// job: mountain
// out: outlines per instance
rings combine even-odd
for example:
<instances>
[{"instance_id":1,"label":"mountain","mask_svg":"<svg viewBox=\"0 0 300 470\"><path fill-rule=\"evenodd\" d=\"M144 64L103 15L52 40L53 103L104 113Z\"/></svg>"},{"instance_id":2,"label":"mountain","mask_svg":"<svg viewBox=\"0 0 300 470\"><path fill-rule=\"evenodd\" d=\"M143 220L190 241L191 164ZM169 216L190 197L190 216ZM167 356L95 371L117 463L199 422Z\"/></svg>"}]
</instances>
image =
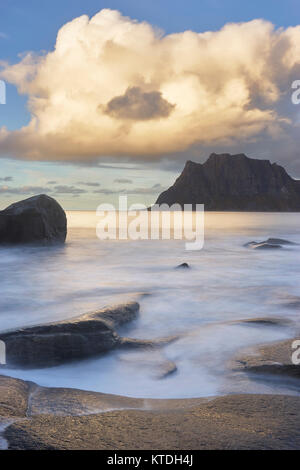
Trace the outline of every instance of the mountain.
<instances>
[{"instance_id":1,"label":"mountain","mask_svg":"<svg viewBox=\"0 0 300 470\"><path fill-rule=\"evenodd\" d=\"M252 159L243 154L233 155L212 153L204 164L187 161L182 172L173 185L158 197L156 204L165 204L171 205L178 202L181 206L185 204L192 204L194 209L196 204L205 204L205 210L216 211L300 211L300 181L291 178L283 167L273 163L268 160Z\"/></svg>"}]
</instances>

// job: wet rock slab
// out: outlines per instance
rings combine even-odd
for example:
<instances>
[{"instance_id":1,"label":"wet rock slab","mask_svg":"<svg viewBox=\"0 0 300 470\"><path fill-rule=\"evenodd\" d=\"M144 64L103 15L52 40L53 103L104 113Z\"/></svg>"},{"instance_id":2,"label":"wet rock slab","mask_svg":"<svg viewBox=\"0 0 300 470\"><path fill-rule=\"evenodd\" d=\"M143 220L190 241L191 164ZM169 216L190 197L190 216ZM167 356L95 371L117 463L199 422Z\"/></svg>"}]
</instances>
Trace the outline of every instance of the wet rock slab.
<instances>
[{"instance_id":1,"label":"wet rock slab","mask_svg":"<svg viewBox=\"0 0 300 470\"><path fill-rule=\"evenodd\" d=\"M300 365L294 364L292 361L292 354L296 350L292 348L293 338L288 340L282 341L259 347L255 350L250 351L247 353L243 354L234 361L233 365L233 369L256 374L267 374L275 376L284 376L297 379L300 379ZM298 385L300 389L300 381Z\"/></svg>"},{"instance_id":2,"label":"wet rock slab","mask_svg":"<svg viewBox=\"0 0 300 470\"><path fill-rule=\"evenodd\" d=\"M139 310L139 303L131 302L89 313L67 320L15 330L0 334L0 340L4 341L6 348L7 367L13 367L34 368L55 366L70 361L79 360L106 352L120 345L120 336L116 333L115 328L136 318Z\"/></svg>"},{"instance_id":3,"label":"wet rock slab","mask_svg":"<svg viewBox=\"0 0 300 470\"><path fill-rule=\"evenodd\" d=\"M28 405L28 398L34 384L20 380L8 377L0 376L0 416L7 418L20 417L24 417L27 415Z\"/></svg>"},{"instance_id":4,"label":"wet rock slab","mask_svg":"<svg viewBox=\"0 0 300 470\"><path fill-rule=\"evenodd\" d=\"M54 416L50 414L38 414L29 419L14 423L7 428L4 434L10 449L85 450L108 450L170 449L175 450L204 449L297 449L300 445L299 421L300 417L300 398L287 396L243 395L233 395L196 403L191 407L175 409L172 405L165 403L161 409L150 410L134 409L109 411L105 413L82 416Z\"/></svg>"},{"instance_id":5,"label":"wet rock slab","mask_svg":"<svg viewBox=\"0 0 300 470\"><path fill-rule=\"evenodd\" d=\"M175 399L163 400L137 399L65 388L47 388L7 377L0 376L1 403L0 408L0 422L5 418L6 422L3 437L9 449L36 450L123 449L127 450L152 449L289 449L298 449L300 445L300 397L277 395L235 395L206 399ZM9 423L6 416L15 420Z\"/></svg>"}]
</instances>

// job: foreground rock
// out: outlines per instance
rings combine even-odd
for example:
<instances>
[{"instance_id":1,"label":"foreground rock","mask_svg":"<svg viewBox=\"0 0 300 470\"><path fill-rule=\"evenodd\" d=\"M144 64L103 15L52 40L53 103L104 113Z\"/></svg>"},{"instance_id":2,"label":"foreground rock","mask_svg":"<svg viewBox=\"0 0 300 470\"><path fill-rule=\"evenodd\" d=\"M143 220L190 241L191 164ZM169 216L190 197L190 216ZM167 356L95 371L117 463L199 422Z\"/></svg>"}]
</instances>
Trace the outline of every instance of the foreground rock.
<instances>
[{"instance_id":1,"label":"foreground rock","mask_svg":"<svg viewBox=\"0 0 300 470\"><path fill-rule=\"evenodd\" d=\"M2 376L0 376L0 417L5 418L26 417L28 406L28 400L30 392L32 388L32 384L31 383L20 380Z\"/></svg>"},{"instance_id":2,"label":"foreground rock","mask_svg":"<svg viewBox=\"0 0 300 470\"><path fill-rule=\"evenodd\" d=\"M56 200L46 195L38 195L18 202L11 205L4 210L0 212L0 243L9 244L42 243L42 244L57 243L64 243L66 238L67 230L67 221L65 212Z\"/></svg>"},{"instance_id":3,"label":"foreground rock","mask_svg":"<svg viewBox=\"0 0 300 470\"><path fill-rule=\"evenodd\" d=\"M113 349L121 343L121 339L116 332L115 328L136 318L139 310L139 304L134 302L117 306L82 315L78 317L54 323L20 329L0 334L0 340L4 341L6 346L6 359L8 367L22 367L26 368L55 366L70 361L78 360L100 354Z\"/></svg>"},{"instance_id":4,"label":"foreground rock","mask_svg":"<svg viewBox=\"0 0 300 470\"><path fill-rule=\"evenodd\" d=\"M32 383L0 376L0 421L5 420L10 422L4 431L4 436L10 449L37 450L117 449L121 450L160 449L180 450L197 449L299 449L300 445L299 421L300 417L300 397L277 395L233 395L211 399L180 399L164 400L138 399L64 388L44 388Z\"/></svg>"},{"instance_id":5,"label":"foreground rock","mask_svg":"<svg viewBox=\"0 0 300 470\"><path fill-rule=\"evenodd\" d=\"M0 375L0 418L17 417L31 417L42 414L46 414L58 416L80 416L88 414L94 414L111 410L136 409L151 409L156 410L165 409L186 409L202 403L207 400L202 398L194 399L153 399L133 398L75 389L42 387L34 383L11 378Z\"/></svg>"},{"instance_id":6,"label":"foreground rock","mask_svg":"<svg viewBox=\"0 0 300 470\"><path fill-rule=\"evenodd\" d=\"M149 400L121 397L77 390L45 388L12 379L0 377L0 388L3 380L12 400L0 394L0 403L5 400L6 409L12 409L15 403L14 395L23 390L28 392L19 414L23 419L18 418L5 429L4 433L9 449L28 450L78 450L82 449L99 450L130 450L153 449L161 450L234 449L299 449L300 445L299 421L300 417L300 397L269 395L234 395L210 399L162 400Z\"/></svg>"},{"instance_id":7,"label":"foreground rock","mask_svg":"<svg viewBox=\"0 0 300 470\"><path fill-rule=\"evenodd\" d=\"M195 163L188 160L184 169L173 185L158 197L156 204L166 204L170 206L176 203L182 207L186 204L192 204L193 208L198 204L205 204L205 210L220 211L300 211L300 188L299 181L295 180L288 175L284 168L267 160L253 159L243 154L234 155L213 153L204 164Z\"/></svg>"},{"instance_id":8,"label":"foreground rock","mask_svg":"<svg viewBox=\"0 0 300 470\"><path fill-rule=\"evenodd\" d=\"M250 351L235 360L233 367L236 370L240 370L249 373L260 374L264 374L276 376L285 376L298 379L300 378L300 365L297 365L292 362L292 355L295 350L292 347L293 339L282 341L262 346L253 351ZM298 382L298 388L300 388L300 382Z\"/></svg>"}]
</instances>

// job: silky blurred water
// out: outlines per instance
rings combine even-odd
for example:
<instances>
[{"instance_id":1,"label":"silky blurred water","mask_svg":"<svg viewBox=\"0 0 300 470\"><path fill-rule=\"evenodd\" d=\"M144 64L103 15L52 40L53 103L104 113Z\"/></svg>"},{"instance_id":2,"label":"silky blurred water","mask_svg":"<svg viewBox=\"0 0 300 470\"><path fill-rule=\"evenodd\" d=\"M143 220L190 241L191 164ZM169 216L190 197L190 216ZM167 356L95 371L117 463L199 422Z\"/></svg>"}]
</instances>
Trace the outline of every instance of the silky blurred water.
<instances>
[{"instance_id":1,"label":"silky blurred water","mask_svg":"<svg viewBox=\"0 0 300 470\"><path fill-rule=\"evenodd\" d=\"M122 395L159 398L168 397L199 397L234 392L247 388L249 392L286 393L285 383L278 384L254 382L249 385L246 378L231 376L227 363L241 348L291 337L299 332L299 312L287 305L291 297L299 295L300 246L285 246L282 250L254 251L242 246L249 241L277 237L300 242L299 214L249 213L205 213L205 245L201 251L185 251L185 240L100 241L96 236L96 221L95 212L68 212L68 238L64 247L34 247L0 248L0 331L12 328L67 318L114 303L135 299L139 293L149 293L139 300L141 307L139 319L119 332L127 336L146 339L181 334L182 338L158 352L113 352L103 357L43 370L4 370L6 374L35 381L41 385L72 387ZM283 317L292 321L291 327L252 326L232 323L235 321L255 317ZM177 365L177 372L164 379L157 378L167 359ZM190 263L191 270L175 270L174 266L184 262Z\"/></svg>"}]
</instances>

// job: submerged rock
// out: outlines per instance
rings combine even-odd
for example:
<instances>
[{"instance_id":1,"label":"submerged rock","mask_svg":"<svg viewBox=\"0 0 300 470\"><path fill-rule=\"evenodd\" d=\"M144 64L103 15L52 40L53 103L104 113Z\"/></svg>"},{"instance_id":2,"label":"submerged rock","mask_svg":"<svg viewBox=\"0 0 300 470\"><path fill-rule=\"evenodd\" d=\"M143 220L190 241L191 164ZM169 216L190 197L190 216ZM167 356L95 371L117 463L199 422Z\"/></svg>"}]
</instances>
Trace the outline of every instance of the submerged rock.
<instances>
[{"instance_id":1,"label":"submerged rock","mask_svg":"<svg viewBox=\"0 0 300 470\"><path fill-rule=\"evenodd\" d=\"M138 376L141 370L143 374L147 373L146 374L155 379L161 380L168 377L173 374L177 371L177 367L175 363L167 358L160 350L154 350L150 353L146 350L140 350L120 355L119 358L122 362L126 363L128 367L132 368Z\"/></svg>"},{"instance_id":2,"label":"submerged rock","mask_svg":"<svg viewBox=\"0 0 300 470\"><path fill-rule=\"evenodd\" d=\"M259 325L264 326L286 326L290 324L291 323L287 320L282 318L268 317L257 317L259 318L254 318L244 319L237 322L241 324L246 324L255 326Z\"/></svg>"},{"instance_id":3,"label":"submerged rock","mask_svg":"<svg viewBox=\"0 0 300 470\"><path fill-rule=\"evenodd\" d=\"M288 308L296 309L300 309L300 296L293 296L291 295L286 297L288 298L284 300L282 304L284 306Z\"/></svg>"},{"instance_id":4,"label":"submerged rock","mask_svg":"<svg viewBox=\"0 0 300 470\"><path fill-rule=\"evenodd\" d=\"M163 379L168 377L171 375L172 375L177 372L177 368L176 364L172 361L166 361L160 365L156 377L158 379Z\"/></svg>"},{"instance_id":5,"label":"submerged rock","mask_svg":"<svg viewBox=\"0 0 300 470\"><path fill-rule=\"evenodd\" d=\"M137 318L140 304L134 302L109 308L105 308L101 310L63 321L15 330L0 334L0 339L6 344L6 359L8 367L14 367L33 368L55 366L70 361L79 360L106 352L118 346L121 340L115 330L116 327Z\"/></svg>"},{"instance_id":6,"label":"submerged rock","mask_svg":"<svg viewBox=\"0 0 300 470\"><path fill-rule=\"evenodd\" d=\"M56 200L46 195L38 195L18 202L11 205L4 210L0 212L0 243L9 244L40 243L44 244L53 243L64 243L66 238L67 230L67 221L65 212Z\"/></svg>"},{"instance_id":7,"label":"submerged rock","mask_svg":"<svg viewBox=\"0 0 300 470\"><path fill-rule=\"evenodd\" d=\"M172 343L177 340L179 339L179 335L175 335L171 336L162 338L146 340L140 339L129 338L123 337L125 338L120 338L120 343L119 343L121 347L129 349L157 349L165 346Z\"/></svg>"}]
</instances>

